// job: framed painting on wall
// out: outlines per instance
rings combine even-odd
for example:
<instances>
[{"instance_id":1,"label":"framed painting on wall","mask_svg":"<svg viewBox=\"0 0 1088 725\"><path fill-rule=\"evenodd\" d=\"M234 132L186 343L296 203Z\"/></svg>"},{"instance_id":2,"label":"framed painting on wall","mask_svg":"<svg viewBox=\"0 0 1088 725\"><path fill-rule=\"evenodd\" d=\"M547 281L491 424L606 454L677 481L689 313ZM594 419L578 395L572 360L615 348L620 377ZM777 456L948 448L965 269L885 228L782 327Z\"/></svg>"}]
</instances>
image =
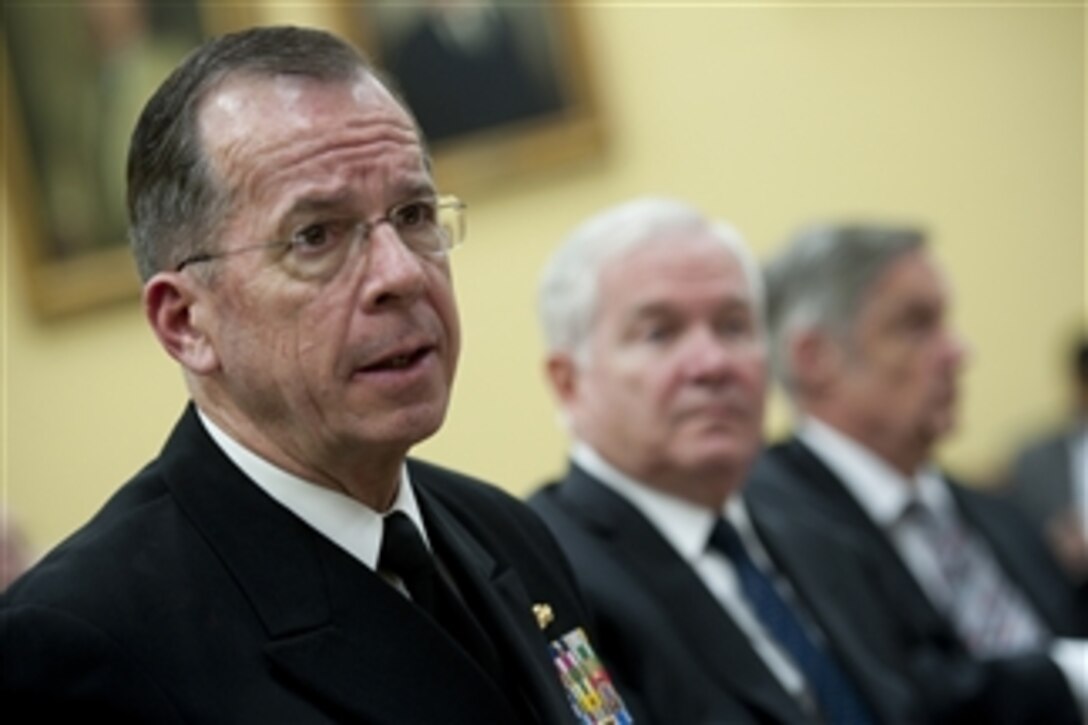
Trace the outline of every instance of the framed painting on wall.
<instances>
[{"instance_id":1,"label":"framed painting on wall","mask_svg":"<svg viewBox=\"0 0 1088 725\"><path fill-rule=\"evenodd\" d=\"M145 101L175 64L209 33L230 29L245 22L244 12L222 10L193 0L181 0L168 3L131 0L115 2L52 3L14 3L5 7L0 52L4 59L0 92L3 108L3 195L7 213L5 234L22 250L32 305L44 317L63 315L111 301L135 298L140 285L126 242L125 165L129 135Z\"/></svg>"},{"instance_id":2,"label":"framed painting on wall","mask_svg":"<svg viewBox=\"0 0 1088 725\"><path fill-rule=\"evenodd\" d=\"M430 144L439 185L459 193L599 156L604 147L603 127L576 8L567 3L449 2L434 0L424 3L370 2L344 6L341 11L347 35L360 43L412 109Z\"/></svg>"}]
</instances>

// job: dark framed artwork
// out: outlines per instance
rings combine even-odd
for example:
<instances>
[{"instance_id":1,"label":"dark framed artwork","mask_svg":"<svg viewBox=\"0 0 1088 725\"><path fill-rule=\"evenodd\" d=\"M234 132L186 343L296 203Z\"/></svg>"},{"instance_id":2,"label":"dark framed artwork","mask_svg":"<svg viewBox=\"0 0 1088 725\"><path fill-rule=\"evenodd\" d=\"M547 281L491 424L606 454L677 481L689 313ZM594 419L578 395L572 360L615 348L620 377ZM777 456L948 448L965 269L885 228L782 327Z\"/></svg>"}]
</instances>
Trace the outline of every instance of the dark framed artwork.
<instances>
[{"instance_id":1,"label":"dark framed artwork","mask_svg":"<svg viewBox=\"0 0 1088 725\"><path fill-rule=\"evenodd\" d=\"M439 185L455 193L503 182L537 172L597 157L604 148L604 134L576 6L567 3L551 2L524 3L483 1L470 3L437 2L419 3L385 2L355 3L342 9L347 33L361 44L413 110L431 146Z\"/></svg>"},{"instance_id":2,"label":"dark framed artwork","mask_svg":"<svg viewBox=\"0 0 1088 725\"><path fill-rule=\"evenodd\" d=\"M0 47L2 83L5 201L11 211L7 232L23 253L33 307L44 317L68 314L110 301L135 298L140 285L126 242L125 172L128 138L144 102L175 64L206 35L245 24L244 12L221 10L194 0L106 2L52 3L12 3L4 8Z\"/></svg>"}]
</instances>

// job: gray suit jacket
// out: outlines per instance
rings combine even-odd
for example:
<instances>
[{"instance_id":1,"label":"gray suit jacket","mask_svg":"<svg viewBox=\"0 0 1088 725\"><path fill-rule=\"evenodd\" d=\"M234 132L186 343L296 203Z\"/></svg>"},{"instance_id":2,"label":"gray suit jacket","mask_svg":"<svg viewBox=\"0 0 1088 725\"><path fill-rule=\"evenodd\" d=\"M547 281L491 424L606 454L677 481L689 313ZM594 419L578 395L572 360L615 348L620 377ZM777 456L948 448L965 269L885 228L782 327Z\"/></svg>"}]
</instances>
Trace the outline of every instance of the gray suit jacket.
<instances>
[{"instance_id":1,"label":"gray suit jacket","mask_svg":"<svg viewBox=\"0 0 1088 725\"><path fill-rule=\"evenodd\" d=\"M634 506L574 465L564 482L543 487L529 502L552 529L571 561L594 614L600 654L651 723L795 723L805 721L805 715L769 672L744 635L691 568ZM831 648L883 722L918 722L910 688L880 661L880 648L892 646L872 613L881 607L852 575L865 566L859 553L811 527L797 527L758 504L749 507L753 522L780 571L788 575L803 602L831 640Z\"/></svg>"}]
</instances>

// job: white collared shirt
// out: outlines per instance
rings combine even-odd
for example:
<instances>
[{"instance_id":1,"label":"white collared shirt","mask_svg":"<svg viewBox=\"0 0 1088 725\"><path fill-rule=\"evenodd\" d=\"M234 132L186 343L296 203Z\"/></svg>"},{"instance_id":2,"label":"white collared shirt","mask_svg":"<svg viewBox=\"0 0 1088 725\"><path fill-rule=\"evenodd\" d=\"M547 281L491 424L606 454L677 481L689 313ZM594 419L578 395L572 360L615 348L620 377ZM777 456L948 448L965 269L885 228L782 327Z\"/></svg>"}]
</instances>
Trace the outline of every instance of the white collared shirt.
<instances>
[{"instance_id":1,"label":"white collared shirt","mask_svg":"<svg viewBox=\"0 0 1088 725\"><path fill-rule=\"evenodd\" d=\"M376 570L383 529L382 514L343 493L302 479L282 469L256 454L233 439L198 409L199 418L213 440L230 460L255 484L271 497L350 555L372 570ZM406 466L402 466L396 498L387 513L400 510L415 523L428 547L430 543L408 474Z\"/></svg>"},{"instance_id":2,"label":"white collared shirt","mask_svg":"<svg viewBox=\"0 0 1088 725\"><path fill-rule=\"evenodd\" d=\"M804 419L797 432L797 437L811 449L838 477L870 517L887 536L927 596L939 607L945 596L945 583L931 549L921 541L919 529L900 525L903 511L915 495L937 516L959 516L947 483L934 466L924 467L910 480L860 444L814 417ZM1088 718L1088 639L1054 639L1049 651L1051 658L1065 675L1084 715ZM978 543L990 552L988 543L980 539Z\"/></svg>"},{"instance_id":3,"label":"white collared shirt","mask_svg":"<svg viewBox=\"0 0 1088 725\"><path fill-rule=\"evenodd\" d=\"M835 473L862 508L888 537L927 596L938 605L947 599L946 585L939 562L934 558L932 547L927 544L919 528L902 524L904 511L916 496L934 515L954 517L958 515L946 484L938 472L931 468L922 469L913 479L909 479L864 447L815 418L807 418L801 426L796 436L818 454L822 461Z\"/></svg>"},{"instance_id":4,"label":"white collared shirt","mask_svg":"<svg viewBox=\"0 0 1088 725\"><path fill-rule=\"evenodd\" d=\"M691 567L748 639L757 654L788 693L807 707L810 701L803 676L786 653L765 630L743 594L733 566L726 556L706 546L719 513L655 489L628 476L603 459L594 449L582 442L574 442L570 458L581 468L633 505ZM737 530L754 561L766 571L773 572L768 555L758 540L742 501L738 495L729 501L721 515L725 515Z\"/></svg>"}]
</instances>

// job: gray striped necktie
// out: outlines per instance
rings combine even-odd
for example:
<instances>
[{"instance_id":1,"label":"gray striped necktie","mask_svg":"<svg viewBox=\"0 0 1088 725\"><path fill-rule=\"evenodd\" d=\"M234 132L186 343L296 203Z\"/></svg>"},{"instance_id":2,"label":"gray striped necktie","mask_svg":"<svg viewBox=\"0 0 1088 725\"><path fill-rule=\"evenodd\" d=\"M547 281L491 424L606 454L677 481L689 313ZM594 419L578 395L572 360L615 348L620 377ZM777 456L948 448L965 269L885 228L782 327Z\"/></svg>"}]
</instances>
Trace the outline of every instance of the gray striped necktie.
<instances>
[{"instance_id":1,"label":"gray striped necktie","mask_svg":"<svg viewBox=\"0 0 1088 725\"><path fill-rule=\"evenodd\" d=\"M903 521L919 530L936 558L945 587L943 601L940 605L971 652L981 656L1009 655L1043 647L1049 634L1024 596L1007 578L993 555L979 538L967 529L953 512L935 512L918 500L914 500L903 510Z\"/></svg>"}]
</instances>

